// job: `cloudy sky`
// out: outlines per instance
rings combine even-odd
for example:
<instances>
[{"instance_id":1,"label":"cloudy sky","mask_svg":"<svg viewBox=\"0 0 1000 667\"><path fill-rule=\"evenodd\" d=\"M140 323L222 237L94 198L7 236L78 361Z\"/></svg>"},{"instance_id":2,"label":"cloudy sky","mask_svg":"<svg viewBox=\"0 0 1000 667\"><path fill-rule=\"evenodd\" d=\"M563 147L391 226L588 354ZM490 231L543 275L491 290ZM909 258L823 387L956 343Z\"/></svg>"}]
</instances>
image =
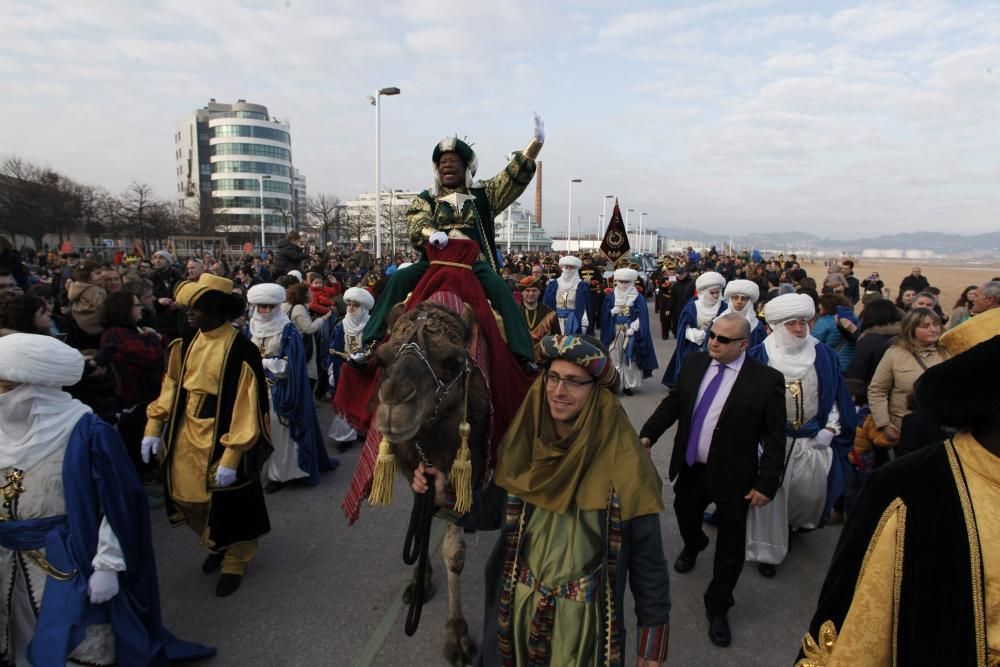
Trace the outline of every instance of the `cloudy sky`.
<instances>
[{"instance_id":1,"label":"cloudy sky","mask_svg":"<svg viewBox=\"0 0 1000 667\"><path fill-rule=\"evenodd\" d=\"M429 184L429 156L436 141L448 134L468 135L480 156L480 177L498 172L506 152L527 143L536 109L546 122L544 222L549 231L565 230L569 178L584 179L574 187L573 218L593 230L604 194L616 194L624 207L648 212L648 227L693 227L715 232L804 230L835 238L932 229L972 233L1000 228L1000 3L722 0L718 2L576 2L407 0L376 2L315 0L75 2L0 0L0 156L16 154L85 182L120 192L132 179L151 183L164 198L175 192L173 131L177 121L213 97L222 102L243 98L291 121L294 165L307 173L309 189L348 198L374 187L374 112L365 97L378 87L399 86L401 96L382 99L383 187L412 189Z\"/></svg>"}]
</instances>

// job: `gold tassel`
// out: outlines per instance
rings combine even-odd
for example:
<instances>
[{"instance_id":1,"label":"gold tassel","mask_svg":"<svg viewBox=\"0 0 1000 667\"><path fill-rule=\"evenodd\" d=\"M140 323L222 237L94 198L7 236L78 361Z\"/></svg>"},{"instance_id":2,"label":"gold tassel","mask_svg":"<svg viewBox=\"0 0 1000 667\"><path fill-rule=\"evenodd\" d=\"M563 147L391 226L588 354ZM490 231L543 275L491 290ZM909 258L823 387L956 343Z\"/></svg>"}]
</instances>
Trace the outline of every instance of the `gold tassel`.
<instances>
[{"instance_id":1,"label":"gold tassel","mask_svg":"<svg viewBox=\"0 0 1000 667\"><path fill-rule=\"evenodd\" d=\"M472 498L472 478L471 454L468 444L471 427L468 422L463 421L459 426L459 433L461 437L461 444L451 469L449 478L455 491L456 497L454 511L460 513L468 512L471 508Z\"/></svg>"},{"instance_id":2,"label":"gold tassel","mask_svg":"<svg viewBox=\"0 0 1000 667\"><path fill-rule=\"evenodd\" d=\"M392 500L395 466L395 458L391 444L383 437L379 445L379 451L375 465L371 490L368 499L371 506L391 504Z\"/></svg>"}]
</instances>

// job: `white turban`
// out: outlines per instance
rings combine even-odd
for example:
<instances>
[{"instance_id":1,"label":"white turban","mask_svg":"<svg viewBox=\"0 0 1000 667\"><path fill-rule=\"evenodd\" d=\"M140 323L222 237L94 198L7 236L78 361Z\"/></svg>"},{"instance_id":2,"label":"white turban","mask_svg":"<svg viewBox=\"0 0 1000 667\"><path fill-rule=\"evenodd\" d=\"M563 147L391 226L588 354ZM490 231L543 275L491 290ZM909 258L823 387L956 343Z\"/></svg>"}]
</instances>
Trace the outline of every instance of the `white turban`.
<instances>
[{"instance_id":1,"label":"white turban","mask_svg":"<svg viewBox=\"0 0 1000 667\"><path fill-rule=\"evenodd\" d=\"M367 290L357 287L351 287L344 294L344 301L351 301L359 303L365 310L370 311L374 305L374 297Z\"/></svg>"},{"instance_id":2,"label":"white turban","mask_svg":"<svg viewBox=\"0 0 1000 667\"><path fill-rule=\"evenodd\" d=\"M0 338L0 379L15 383L57 388L74 385L82 379L85 360L79 351L53 337L37 334L15 333Z\"/></svg>"},{"instance_id":3,"label":"white turban","mask_svg":"<svg viewBox=\"0 0 1000 667\"><path fill-rule=\"evenodd\" d=\"M563 267L568 266L573 267L579 269L582 265L581 259L575 256L571 255L567 255L560 258L559 262L559 266Z\"/></svg>"},{"instance_id":4,"label":"white turban","mask_svg":"<svg viewBox=\"0 0 1000 667\"><path fill-rule=\"evenodd\" d=\"M706 291L717 286L720 289L724 288L726 284L725 278L719 273L712 271L701 274L696 280L696 288L699 292Z\"/></svg>"},{"instance_id":5,"label":"white turban","mask_svg":"<svg viewBox=\"0 0 1000 667\"><path fill-rule=\"evenodd\" d=\"M759 298L759 286L753 281L742 279L738 279L729 282L726 286L724 292L724 298L728 299L731 295L736 294L748 296L752 303L756 303Z\"/></svg>"},{"instance_id":6,"label":"white turban","mask_svg":"<svg viewBox=\"0 0 1000 667\"><path fill-rule=\"evenodd\" d=\"M261 283L251 287L248 291L247 296L248 302L253 305L275 305L284 303L286 300L286 290L282 286L275 283Z\"/></svg>"},{"instance_id":7,"label":"white turban","mask_svg":"<svg viewBox=\"0 0 1000 667\"><path fill-rule=\"evenodd\" d=\"M803 294L785 294L775 297L766 303L764 311L765 318L769 325L795 319L811 320L815 315L815 304L810 296Z\"/></svg>"},{"instance_id":8,"label":"white turban","mask_svg":"<svg viewBox=\"0 0 1000 667\"><path fill-rule=\"evenodd\" d=\"M303 279L302 273L298 270L294 269L287 271L287 275L293 276L301 283Z\"/></svg>"},{"instance_id":9,"label":"white turban","mask_svg":"<svg viewBox=\"0 0 1000 667\"><path fill-rule=\"evenodd\" d=\"M627 268L619 268L614 273L614 281L627 281L631 283L635 281L638 277L638 270Z\"/></svg>"}]
</instances>

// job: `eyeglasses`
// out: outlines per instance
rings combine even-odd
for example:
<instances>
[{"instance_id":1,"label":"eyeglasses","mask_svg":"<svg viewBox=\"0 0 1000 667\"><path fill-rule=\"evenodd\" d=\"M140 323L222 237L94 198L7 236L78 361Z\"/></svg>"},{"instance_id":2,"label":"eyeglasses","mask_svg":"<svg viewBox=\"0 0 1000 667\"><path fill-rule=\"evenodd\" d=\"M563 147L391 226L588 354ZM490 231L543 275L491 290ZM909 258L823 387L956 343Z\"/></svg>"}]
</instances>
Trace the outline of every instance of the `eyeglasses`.
<instances>
[{"instance_id":1,"label":"eyeglasses","mask_svg":"<svg viewBox=\"0 0 1000 667\"><path fill-rule=\"evenodd\" d=\"M568 389L577 389L597 382L593 379L585 380L571 377L563 377L551 371L545 371L544 376L546 384L551 388L556 388L561 381Z\"/></svg>"},{"instance_id":2,"label":"eyeglasses","mask_svg":"<svg viewBox=\"0 0 1000 667\"><path fill-rule=\"evenodd\" d=\"M741 341L746 339L743 337L737 338L733 338L722 335L716 334L715 332L710 330L708 334L709 339L718 340L720 344L727 345L731 343Z\"/></svg>"}]
</instances>

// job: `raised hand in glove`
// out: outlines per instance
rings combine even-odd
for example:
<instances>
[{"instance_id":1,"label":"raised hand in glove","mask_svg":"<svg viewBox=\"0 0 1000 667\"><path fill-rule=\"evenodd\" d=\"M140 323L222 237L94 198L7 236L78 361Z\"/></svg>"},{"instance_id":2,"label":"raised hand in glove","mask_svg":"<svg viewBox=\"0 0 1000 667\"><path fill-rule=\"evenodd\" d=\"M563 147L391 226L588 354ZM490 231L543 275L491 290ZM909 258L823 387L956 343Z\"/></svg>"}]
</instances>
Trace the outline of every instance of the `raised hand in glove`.
<instances>
[{"instance_id":1,"label":"raised hand in glove","mask_svg":"<svg viewBox=\"0 0 1000 667\"><path fill-rule=\"evenodd\" d=\"M157 456L160 451L162 442L160 437L156 436L145 436L141 442L141 456L144 463L149 463L151 456Z\"/></svg>"},{"instance_id":2,"label":"raised hand in glove","mask_svg":"<svg viewBox=\"0 0 1000 667\"><path fill-rule=\"evenodd\" d=\"M448 235L442 231L435 231L429 236L429 241L435 248L442 249L446 247L448 243Z\"/></svg>"},{"instance_id":3,"label":"raised hand in glove","mask_svg":"<svg viewBox=\"0 0 1000 667\"><path fill-rule=\"evenodd\" d=\"M544 123L541 117L536 112L534 115L534 139L538 141L540 144L544 144L545 138Z\"/></svg>"},{"instance_id":4,"label":"raised hand in glove","mask_svg":"<svg viewBox=\"0 0 1000 667\"><path fill-rule=\"evenodd\" d=\"M95 570L89 579L87 588L88 590L89 601L93 604L100 604L111 600L119 591L118 572L111 570Z\"/></svg>"},{"instance_id":5,"label":"raised hand in glove","mask_svg":"<svg viewBox=\"0 0 1000 667\"><path fill-rule=\"evenodd\" d=\"M233 484L236 479L236 469L230 468L220 465L217 469L215 477L216 486L220 488L224 488Z\"/></svg>"}]
</instances>

